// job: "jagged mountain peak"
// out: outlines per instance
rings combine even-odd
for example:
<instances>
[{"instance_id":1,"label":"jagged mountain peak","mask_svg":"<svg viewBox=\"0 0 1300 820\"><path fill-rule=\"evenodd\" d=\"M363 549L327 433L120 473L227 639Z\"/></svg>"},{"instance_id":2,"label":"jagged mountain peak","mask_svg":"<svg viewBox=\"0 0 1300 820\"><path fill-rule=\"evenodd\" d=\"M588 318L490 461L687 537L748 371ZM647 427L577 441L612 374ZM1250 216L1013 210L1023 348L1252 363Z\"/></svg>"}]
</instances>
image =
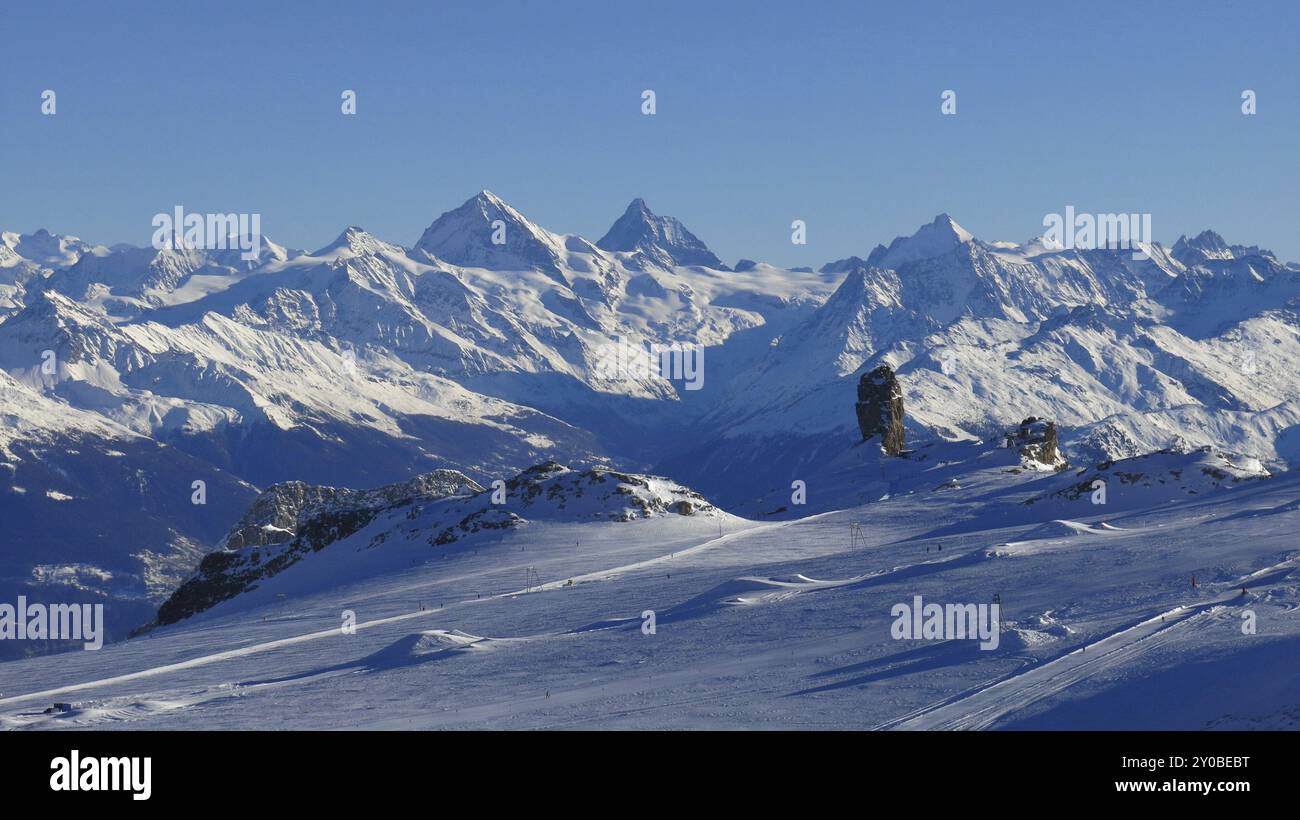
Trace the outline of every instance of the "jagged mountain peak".
<instances>
[{"instance_id":1,"label":"jagged mountain peak","mask_svg":"<svg viewBox=\"0 0 1300 820\"><path fill-rule=\"evenodd\" d=\"M498 208L514 210L504 199L487 189L481 189L475 196L471 198L471 201L480 203Z\"/></svg>"},{"instance_id":2,"label":"jagged mountain peak","mask_svg":"<svg viewBox=\"0 0 1300 820\"><path fill-rule=\"evenodd\" d=\"M347 228L331 243L311 254L314 257L335 257L341 255L353 256L358 255L372 255L380 253L399 254L403 253L402 249L375 237L363 228L354 225Z\"/></svg>"},{"instance_id":3,"label":"jagged mountain peak","mask_svg":"<svg viewBox=\"0 0 1300 820\"><path fill-rule=\"evenodd\" d=\"M723 270L727 268L709 248L674 217L656 215L642 199L638 197L630 203L623 214L595 245L606 251L638 254L646 260L661 267L688 266L702 266Z\"/></svg>"},{"instance_id":4,"label":"jagged mountain peak","mask_svg":"<svg viewBox=\"0 0 1300 820\"><path fill-rule=\"evenodd\" d=\"M1220 234L1210 229L1207 229L1202 231L1190 240L1187 239L1185 235L1179 238L1179 243L1186 245L1190 245L1207 250L1227 250L1229 247Z\"/></svg>"},{"instance_id":5,"label":"jagged mountain peak","mask_svg":"<svg viewBox=\"0 0 1300 820\"><path fill-rule=\"evenodd\" d=\"M1190 267L1214 260L1232 260L1250 256L1263 256L1273 258L1272 253L1257 246L1249 246L1228 244L1218 232L1207 229L1190 238L1185 235L1180 236L1171 249L1171 255L1180 262Z\"/></svg>"},{"instance_id":6,"label":"jagged mountain peak","mask_svg":"<svg viewBox=\"0 0 1300 820\"><path fill-rule=\"evenodd\" d=\"M972 241L975 237L946 213L940 213L931 222L921 226L912 236L895 238L888 247L879 244L867 258L867 265L873 267L894 268L912 261L943 255L960 245Z\"/></svg>"},{"instance_id":7,"label":"jagged mountain peak","mask_svg":"<svg viewBox=\"0 0 1300 820\"><path fill-rule=\"evenodd\" d=\"M923 226L922 230L927 227L946 232L951 234L961 241L968 241L974 238L972 234L961 226L952 216L945 212L937 215L927 226Z\"/></svg>"},{"instance_id":8,"label":"jagged mountain peak","mask_svg":"<svg viewBox=\"0 0 1300 820\"><path fill-rule=\"evenodd\" d=\"M492 270L538 270L559 276L565 247L564 239L541 228L529 220L518 210L490 191L483 190L458 207L439 216L423 234L413 249L461 267L479 267Z\"/></svg>"},{"instance_id":9,"label":"jagged mountain peak","mask_svg":"<svg viewBox=\"0 0 1300 820\"><path fill-rule=\"evenodd\" d=\"M502 198L490 191L484 189L464 202L460 207L447 213L463 217L477 217L487 220L503 219L508 224L515 224L540 233L546 233L517 209Z\"/></svg>"}]
</instances>

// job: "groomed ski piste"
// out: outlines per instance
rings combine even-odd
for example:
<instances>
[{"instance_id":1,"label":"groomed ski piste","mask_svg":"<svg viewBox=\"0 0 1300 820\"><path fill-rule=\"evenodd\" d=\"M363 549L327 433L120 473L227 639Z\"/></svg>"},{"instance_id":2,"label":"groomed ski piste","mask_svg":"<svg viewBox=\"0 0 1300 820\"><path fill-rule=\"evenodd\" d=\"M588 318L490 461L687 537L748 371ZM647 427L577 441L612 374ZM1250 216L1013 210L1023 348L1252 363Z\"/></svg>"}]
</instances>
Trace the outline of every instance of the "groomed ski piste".
<instances>
[{"instance_id":1,"label":"groomed ski piste","mask_svg":"<svg viewBox=\"0 0 1300 820\"><path fill-rule=\"evenodd\" d=\"M907 730L1090 729L1300 729L1300 477L1286 473L1213 491L1151 493L1134 509L1114 487L1105 506L1081 499L1024 505L1062 476L1012 480L999 468L971 469L954 481L960 490L917 489L864 505L787 521L758 523L722 513L656 516L633 521L532 520L514 529L479 532L435 549L421 536L372 544L381 520L207 611L99 651L78 651L0 664L0 727L7 729L864 729ZM891 607L920 595L928 603L1002 602L999 647L985 651L973 640L895 640ZM355 614L356 630L344 633L345 610Z\"/></svg>"}]
</instances>

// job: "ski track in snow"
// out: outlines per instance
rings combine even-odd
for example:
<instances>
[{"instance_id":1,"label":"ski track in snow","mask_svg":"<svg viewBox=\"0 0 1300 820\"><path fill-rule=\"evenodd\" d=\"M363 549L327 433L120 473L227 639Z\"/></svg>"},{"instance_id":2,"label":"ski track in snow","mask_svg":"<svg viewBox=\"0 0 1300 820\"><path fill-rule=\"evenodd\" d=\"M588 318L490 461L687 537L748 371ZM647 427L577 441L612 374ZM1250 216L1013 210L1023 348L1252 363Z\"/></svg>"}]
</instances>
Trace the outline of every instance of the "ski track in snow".
<instances>
[{"instance_id":1,"label":"ski track in snow","mask_svg":"<svg viewBox=\"0 0 1300 820\"><path fill-rule=\"evenodd\" d=\"M1241 601L1240 591L1243 586L1259 585L1285 577L1297 567L1297 559L1292 559L1245 576L1213 599L1193 605L1179 606L1116 632L1055 659L988 685L968 691L908 715L885 722L875 728L897 730L976 730L988 728L1008 714L1059 692L1102 671L1113 668L1172 640L1176 630L1204 623L1207 615Z\"/></svg>"},{"instance_id":2,"label":"ski track in snow","mask_svg":"<svg viewBox=\"0 0 1300 820\"><path fill-rule=\"evenodd\" d=\"M556 692L492 697L456 709L410 717L380 717L373 728L436 728L498 722L522 728L564 728L586 723L635 725L646 716L728 701L734 694L723 686L700 692L699 682L746 675L754 682L745 690L750 696L790 694L790 680L776 675L770 684L762 677L795 661L808 662L863 647L860 629L788 641L740 656L704 657L684 668L594 682L579 681ZM1058 694L1096 675L1135 661L1150 651L1187 638L1187 631L1205 627L1216 612L1238 603L1241 587L1262 587L1286 579L1300 564L1300 556L1248 573L1232 583L1206 584L1214 597L1165 610L1046 661L877 724L876 729L986 729L1025 707ZM449 628L408 634L364 657L274 677L251 675L207 686L191 685L161 692L127 692L73 705L70 711L51 715L23 710L0 717L0 728L88 727L145 720L153 716L363 671L374 671L432 658L535 642L578 640L585 632L630 627L641 619L628 617L519 637L490 639ZM659 610L661 623L707 615L728 608L787 603L809 592L862 589L999 560L996 546L983 546L831 580L821 579L794 570L771 576L744 574ZM837 514L825 513L805 519L755 525L657 556L504 593L453 601L441 608L402 613L357 623L358 631L445 614L463 605L526 596L579 583L612 581L631 573L655 568L763 533ZM172 672L223 663L340 634L336 627L223 651L131 672L0 698L0 706L10 706L162 676ZM431 649L420 647L408 662L403 654L425 638L443 640ZM790 719L792 725L815 726L814 715ZM867 552L910 540L906 538L865 548ZM648 696L674 688L682 689L658 700ZM844 725L828 719L828 728Z\"/></svg>"},{"instance_id":3,"label":"ski track in snow","mask_svg":"<svg viewBox=\"0 0 1300 820\"><path fill-rule=\"evenodd\" d=\"M230 682L187 694L137 693L74 708L71 712L56 714L56 719L81 726L143 718L162 712L197 706L210 701L243 696L254 691L351 673L366 667L362 661L334 668L288 676L282 679ZM723 591L710 597L715 606L748 605L786 601L806 592L853 588L882 582L907 573L936 571L983 558L983 549L898 566L840 580L816 580L798 573L785 578L740 577L723 586ZM721 546L739 538L830 516L842 511L830 511L796 521L784 521L748 527L664 555L477 599L462 599L439 609L424 610L356 623L357 631L446 613L457 606L563 589L567 584L615 580L621 575L658 566ZM161 676L174 672L230 661L340 634L337 627L233 649L111 677L1 698L0 706L52 699L58 696ZM579 687L560 696L535 699L534 708L584 701L584 696L604 696L608 690L632 692L645 686L610 684L597 687ZM590 630L641 622L639 618L616 618L595 626L508 639L509 643L573 637ZM661 684L675 680L685 681L711 669L717 674L738 669L734 659L705 668L700 666L658 677ZM749 658L743 666L752 669L786 660L794 650L784 647ZM29 725L45 716L27 713L0 717L0 727ZM726 697L724 693L675 703L609 713L615 716ZM499 709L491 703L459 713L490 715ZM736 584L756 589L754 594L733 595L728 589ZM665 616L670 618L675 610L694 608L694 600L666 610ZM513 712L526 711L527 702L511 701ZM808 646L819 651L827 650L823 641L813 641ZM857 632L851 632L846 647L857 643ZM783 688L783 683L764 690L774 692ZM415 589L420 585L409 585L401 589Z\"/></svg>"},{"instance_id":4,"label":"ski track in snow","mask_svg":"<svg viewBox=\"0 0 1300 820\"><path fill-rule=\"evenodd\" d=\"M653 558L545 583L531 589L522 589L477 599L457 601L444 608L423 610L358 623L354 626L358 631L388 624L445 614L451 608L490 600L513 597L538 591L559 590L570 582L577 583L600 580L611 580L622 574L651 567L728 543L739 536L790 525L795 522L776 522L721 535L689 548ZM225 651L116 676L18 695L0 698L0 706L50 698L75 692L119 684L249 656L341 634L339 628L332 628Z\"/></svg>"}]
</instances>

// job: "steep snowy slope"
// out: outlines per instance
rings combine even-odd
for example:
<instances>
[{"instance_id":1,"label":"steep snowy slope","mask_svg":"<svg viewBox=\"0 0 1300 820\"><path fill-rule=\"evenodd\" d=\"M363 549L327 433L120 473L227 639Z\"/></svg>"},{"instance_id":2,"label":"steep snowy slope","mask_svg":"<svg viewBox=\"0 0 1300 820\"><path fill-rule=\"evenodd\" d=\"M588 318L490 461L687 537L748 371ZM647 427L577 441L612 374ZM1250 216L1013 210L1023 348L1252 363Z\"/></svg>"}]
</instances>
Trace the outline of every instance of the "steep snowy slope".
<instances>
[{"instance_id":1,"label":"steep snowy slope","mask_svg":"<svg viewBox=\"0 0 1300 820\"><path fill-rule=\"evenodd\" d=\"M839 277L760 266L738 274L698 266L643 269L632 253L606 252L579 238L554 234L539 227L486 191L438 218L412 251L381 241L357 228L349 228L334 243L315 252L269 263L226 289L186 304L162 307L139 318L175 327L198 322L206 313L219 313L243 324L316 340L341 348L380 347L418 370L448 377L477 392L538 409L598 435L606 452L644 461L655 456L644 446L644 435L675 413L682 386L660 376L630 371L611 378L598 369L612 347L626 344L648 352L651 344L719 346L750 331L774 334L814 308L835 285ZM645 212L660 232L643 236L636 253L654 252L657 258L700 250L679 222ZM500 246L492 242L498 221L506 241ZM740 347L763 343L754 338Z\"/></svg>"},{"instance_id":2,"label":"steep snowy slope","mask_svg":"<svg viewBox=\"0 0 1300 820\"><path fill-rule=\"evenodd\" d=\"M851 267L841 286L813 315L781 335L761 358L713 383L720 389L696 428L706 432L657 468L714 494L725 504L745 504L767 484L796 479L852 442L855 431L851 409L857 376L885 362L897 369L905 384L910 430L919 442L938 436L955 440L993 436L1026 415L1046 416L1061 425L1066 453L1088 461L1122 457L1180 445L1224 447L1283 468L1294 458L1300 379L1300 269L1279 264L1268 252L1224 246L1211 257L1195 254L1185 239L1174 256L1157 245L1143 246L1149 259L1135 261L1127 250L1051 250L1041 240L1021 245L978 241L945 215L911 236L876 249L866 264L836 263L829 268Z\"/></svg>"},{"instance_id":3,"label":"steep snowy slope","mask_svg":"<svg viewBox=\"0 0 1300 820\"><path fill-rule=\"evenodd\" d=\"M37 393L0 371L0 559L0 600L13 602L20 593L32 601L104 603L110 640L122 638L156 608L255 494L254 488L205 462L131 432L95 414L77 409ZM44 642L1 641L0 659L61 648Z\"/></svg>"},{"instance_id":4,"label":"steep snowy slope","mask_svg":"<svg viewBox=\"0 0 1300 820\"><path fill-rule=\"evenodd\" d=\"M28 286L40 287L40 281L55 271L75 264L83 255L105 249L93 247L76 237L55 235L43 228L30 235L0 230L0 322L8 314L22 307L26 299Z\"/></svg>"},{"instance_id":5,"label":"steep snowy slope","mask_svg":"<svg viewBox=\"0 0 1300 820\"><path fill-rule=\"evenodd\" d=\"M56 293L47 292L0 327L0 366L24 382L142 433L170 443L260 485L291 479L360 485L401 478L437 466L459 467L484 475L549 454L579 460L593 457L589 435L533 410L475 394L446 379L420 372L379 349L337 350L323 343L253 327L211 312L194 323L170 327L150 321L118 325Z\"/></svg>"}]
</instances>

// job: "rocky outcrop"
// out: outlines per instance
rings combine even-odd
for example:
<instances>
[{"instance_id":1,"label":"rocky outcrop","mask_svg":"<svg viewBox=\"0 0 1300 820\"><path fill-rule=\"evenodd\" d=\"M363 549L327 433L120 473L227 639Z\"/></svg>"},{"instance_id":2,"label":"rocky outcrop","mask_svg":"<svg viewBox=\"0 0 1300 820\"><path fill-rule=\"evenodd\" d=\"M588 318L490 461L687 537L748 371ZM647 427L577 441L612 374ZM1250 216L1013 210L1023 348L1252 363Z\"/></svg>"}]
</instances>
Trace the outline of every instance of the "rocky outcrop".
<instances>
[{"instance_id":1,"label":"rocky outcrop","mask_svg":"<svg viewBox=\"0 0 1300 820\"><path fill-rule=\"evenodd\" d=\"M1049 490L1024 500L1023 505L1048 504L1052 502L1106 504L1108 509L1150 508L1173 501L1203 496L1238 486L1244 482L1270 479L1271 473L1257 458L1218 450L1208 445L1188 450L1171 448L1129 458L1103 462L1075 473L1063 473L1046 484ZM1256 510L1251 515L1265 515L1283 512L1296 506L1295 502L1271 509Z\"/></svg>"},{"instance_id":2,"label":"rocky outcrop","mask_svg":"<svg viewBox=\"0 0 1300 820\"><path fill-rule=\"evenodd\" d=\"M428 540L434 546L446 545L483 530L501 530L516 527L531 520L594 521L625 522L672 514L681 516L716 515L721 512L695 491L664 478L616 471L603 467L576 471L551 460L525 470L504 484L504 501L494 503L487 494L446 503L437 516L449 524Z\"/></svg>"},{"instance_id":3,"label":"rocky outcrop","mask_svg":"<svg viewBox=\"0 0 1300 820\"><path fill-rule=\"evenodd\" d=\"M495 537L534 521L632 521L667 515L712 517L724 514L697 493L665 478L621 472L598 466L579 472L551 461L530 468L488 489L453 470L441 470L398 484L361 491L285 482L265 491L225 539L223 548L203 558L196 573L179 587L157 612L156 625L175 623L248 591L334 543L345 556L396 542L405 543L422 540L436 549L474 537Z\"/></svg>"},{"instance_id":4,"label":"rocky outcrop","mask_svg":"<svg viewBox=\"0 0 1300 820\"><path fill-rule=\"evenodd\" d=\"M1023 420L1017 429L1006 434L1007 446L1017 448L1022 458L1058 469L1068 468L1068 464L1058 452L1058 437L1055 423L1046 419L1031 416Z\"/></svg>"},{"instance_id":5,"label":"rocky outcrop","mask_svg":"<svg viewBox=\"0 0 1300 820\"><path fill-rule=\"evenodd\" d=\"M860 377L857 390L858 400L855 406L857 421L865 442L878 434L881 438L881 446L888 455L897 456L901 453L904 442L904 408L901 385L889 364L883 364Z\"/></svg>"},{"instance_id":6,"label":"rocky outcrop","mask_svg":"<svg viewBox=\"0 0 1300 820\"><path fill-rule=\"evenodd\" d=\"M275 485L263 492L221 543L223 547L203 558L196 574L187 580L159 607L156 624L170 624L203 611L254 587L263 579L276 575L306 556L352 534L369 524L380 512L424 500L473 495L485 491L477 482L454 470L439 470L402 482L368 490L357 490L311 485L295 481Z\"/></svg>"},{"instance_id":7,"label":"rocky outcrop","mask_svg":"<svg viewBox=\"0 0 1300 820\"><path fill-rule=\"evenodd\" d=\"M408 481L365 490L358 490L311 485L300 481L291 481L273 485L261 494L220 545L222 549L237 550L252 546L262 546L289 542L298 536L304 524L328 511L345 509L355 511L378 510L420 498L436 498L482 492L484 488L460 472L446 469L419 475Z\"/></svg>"}]
</instances>

